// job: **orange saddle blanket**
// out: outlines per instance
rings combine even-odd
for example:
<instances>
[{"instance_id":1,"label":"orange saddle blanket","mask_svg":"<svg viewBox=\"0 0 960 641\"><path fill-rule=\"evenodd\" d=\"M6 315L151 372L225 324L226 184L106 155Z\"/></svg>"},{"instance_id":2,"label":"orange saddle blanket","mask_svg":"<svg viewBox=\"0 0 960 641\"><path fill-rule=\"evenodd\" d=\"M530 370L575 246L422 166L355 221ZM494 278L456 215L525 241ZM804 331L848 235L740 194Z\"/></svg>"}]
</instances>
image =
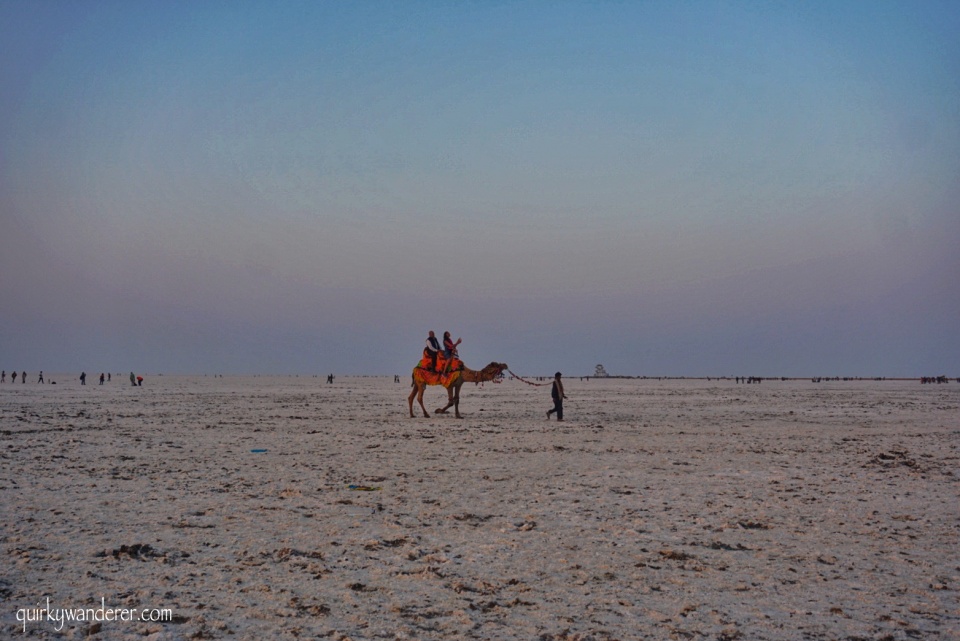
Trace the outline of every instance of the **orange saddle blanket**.
<instances>
[{"instance_id":1,"label":"orange saddle blanket","mask_svg":"<svg viewBox=\"0 0 960 641\"><path fill-rule=\"evenodd\" d=\"M422 370L421 374L426 382L431 385L440 384L447 388L457 377L457 376L464 366L463 362L455 356L448 360L444 356L442 352L437 355L437 366L434 370L429 352L425 350L422 358L417 367Z\"/></svg>"}]
</instances>

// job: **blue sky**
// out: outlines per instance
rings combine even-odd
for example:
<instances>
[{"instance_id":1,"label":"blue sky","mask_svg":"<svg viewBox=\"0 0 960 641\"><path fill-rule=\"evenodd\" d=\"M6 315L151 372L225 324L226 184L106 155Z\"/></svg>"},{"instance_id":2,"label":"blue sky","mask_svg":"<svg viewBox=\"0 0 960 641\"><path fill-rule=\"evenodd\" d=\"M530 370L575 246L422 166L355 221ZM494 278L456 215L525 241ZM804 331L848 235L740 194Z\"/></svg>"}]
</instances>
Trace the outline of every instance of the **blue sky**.
<instances>
[{"instance_id":1,"label":"blue sky","mask_svg":"<svg viewBox=\"0 0 960 641\"><path fill-rule=\"evenodd\" d=\"M41 2L9 0L0 4L0 354L4 369L228 373L404 374L415 364L428 329L463 337L462 356L472 367L505 360L517 374L590 374L599 362L611 373L633 375L913 376L960 373L960 5L953 2L670 2L605 3Z\"/></svg>"}]
</instances>

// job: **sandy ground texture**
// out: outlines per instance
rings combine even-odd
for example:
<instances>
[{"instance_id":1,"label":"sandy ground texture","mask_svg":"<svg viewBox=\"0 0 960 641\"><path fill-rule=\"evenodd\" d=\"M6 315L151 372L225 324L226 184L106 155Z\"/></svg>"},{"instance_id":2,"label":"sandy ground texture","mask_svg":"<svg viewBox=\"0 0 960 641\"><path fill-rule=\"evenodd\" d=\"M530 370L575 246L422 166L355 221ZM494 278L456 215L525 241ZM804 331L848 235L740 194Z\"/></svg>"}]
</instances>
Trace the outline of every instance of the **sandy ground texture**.
<instances>
[{"instance_id":1,"label":"sandy ground texture","mask_svg":"<svg viewBox=\"0 0 960 641\"><path fill-rule=\"evenodd\" d=\"M408 375L400 383L387 378L268 377L148 377L143 388L132 388L121 375L104 387L59 375L57 385L0 385L0 637L11 639L528 639L891 640L960 638L960 384L922 385L916 382L789 382L567 380L566 422L546 421L550 390L513 380L463 388L462 419L407 417ZM169 620L98 620L123 609ZM443 390L427 390L428 410L443 404ZM95 619L57 623L64 610Z\"/></svg>"}]
</instances>

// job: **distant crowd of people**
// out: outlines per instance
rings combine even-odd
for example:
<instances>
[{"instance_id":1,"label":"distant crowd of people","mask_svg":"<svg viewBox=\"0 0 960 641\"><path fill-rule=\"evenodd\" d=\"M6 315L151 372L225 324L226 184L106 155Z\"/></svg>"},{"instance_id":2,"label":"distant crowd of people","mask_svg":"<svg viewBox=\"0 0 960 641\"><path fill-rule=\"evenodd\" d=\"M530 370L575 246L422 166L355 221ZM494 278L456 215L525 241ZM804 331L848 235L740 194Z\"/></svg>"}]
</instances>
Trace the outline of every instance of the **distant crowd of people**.
<instances>
[{"instance_id":1,"label":"distant crowd of people","mask_svg":"<svg viewBox=\"0 0 960 641\"><path fill-rule=\"evenodd\" d=\"M22 385L26 382L28 374L26 371L21 372L14 371L10 374L11 383L16 383L19 376ZM130 381L132 386L142 386L143 380L143 376L136 376L132 371L130 374ZM107 382L112 382L112 373L101 373L99 376L99 385L103 385ZM0 383L7 383L7 373L4 369L0 374ZM86 385L86 380L87 376L86 372L81 372L79 379L81 385ZM43 371L40 371L37 384L46 384ZM52 379L49 384L57 384Z\"/></svg>"},{"instance_id":2,"label":"distant crowd of people","mask_svg":"<svg viewBox=\"0 0 960 641\"><path fill-rule=\"evenodd\" d=\"M7 372L4 369L0 375L0 383L6 383ZM18 372L14 370L11 374L11 382L16 384L18 376ZM27 372L22 372L21 382L26 384ZM41 372L39 382L43 383L43 377Z\"/></svg>"}]
</instances>

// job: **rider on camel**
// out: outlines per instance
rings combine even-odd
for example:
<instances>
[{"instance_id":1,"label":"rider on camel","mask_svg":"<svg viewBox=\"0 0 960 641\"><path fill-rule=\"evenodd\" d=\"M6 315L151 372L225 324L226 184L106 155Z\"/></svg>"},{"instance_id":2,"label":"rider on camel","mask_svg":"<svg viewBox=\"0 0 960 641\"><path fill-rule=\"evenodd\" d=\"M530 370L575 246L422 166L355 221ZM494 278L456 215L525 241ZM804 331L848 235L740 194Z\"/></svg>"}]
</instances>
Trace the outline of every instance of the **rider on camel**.
<instances>
[{"instance_id":1,"label":"rider on camel","mask_svg":"<svg viewBox=\"0 0 960 641\"><path fill-rule=\"evenodd\" d=\"M448 372L454 357L458 357L457 346L463 341L460 337L454 342L451 337L451 333L448 331L444 331L443 342L445 365L445 373Z\"/></svg>"},{"instance_id":2,"label":"rider on camel","mask_svg":"<svg viewBox=\"0 0 960 641\"><path fill-rule=\"evenodd\" d=\"M429 333L424 351L424 357L429 358L430 359L433 371L437 371L437 360L438 354L441 350L441 346L432 329Z\"/></svg>"},{"instance_id":3,"label":"rider on camel","mask_svg":"<svg viewBox=\"0 0 960 641\"><path fill-rule=\"evenodd\" d=\"M460 337L455 342L452 340L450 331L446 331L443 338L444 354L448 360L454 356L458 356L457 347L462 341Z\"/></svg>"}]
</instances>

